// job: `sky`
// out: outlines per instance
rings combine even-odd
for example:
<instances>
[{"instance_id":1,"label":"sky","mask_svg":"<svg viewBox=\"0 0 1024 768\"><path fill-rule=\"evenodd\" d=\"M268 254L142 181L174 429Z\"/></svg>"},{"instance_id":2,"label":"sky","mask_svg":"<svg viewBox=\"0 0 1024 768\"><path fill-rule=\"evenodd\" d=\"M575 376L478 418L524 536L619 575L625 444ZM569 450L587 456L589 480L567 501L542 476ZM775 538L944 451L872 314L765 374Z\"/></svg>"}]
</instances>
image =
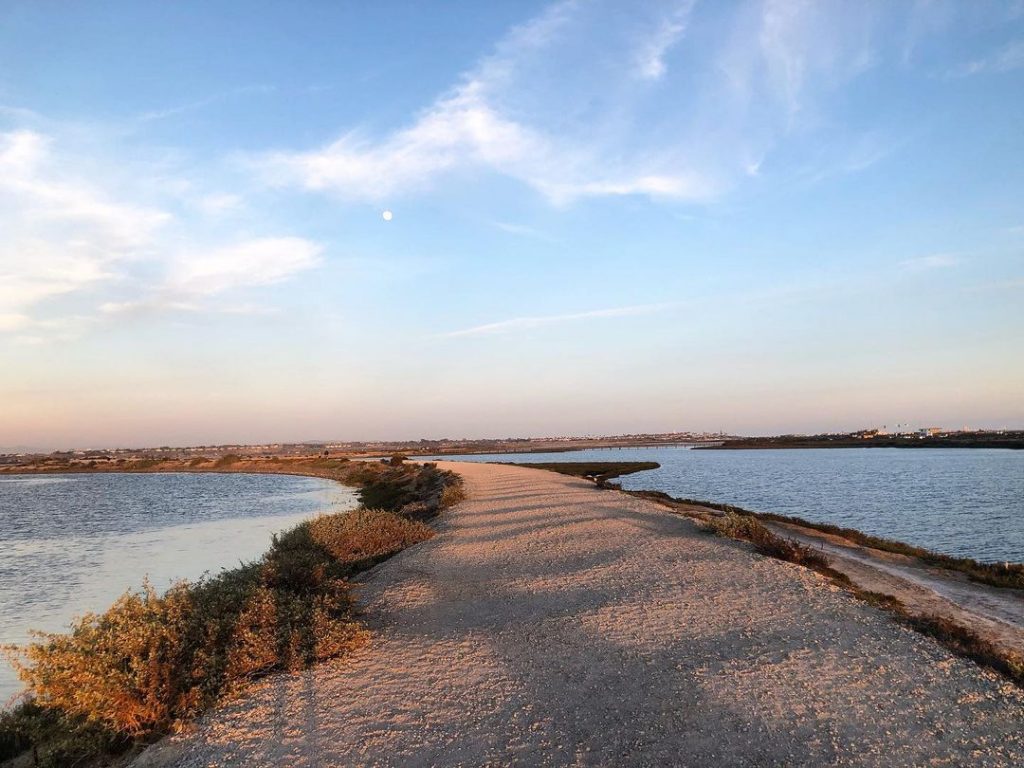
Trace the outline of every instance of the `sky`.
<instances>
[{"instance_id":1,"label":"sky","mask_svg":"<svg viewBox=\"0 0 1024 768\"><path fill-rule=\"evenodd\" d=\"M587 435L686 430L757 434L846 430L872 426L1024 427L1024 2L798 2L377 2L0 2L0 446L36 448L173 445L306 440Z\"/></svg>"}]
</instances>

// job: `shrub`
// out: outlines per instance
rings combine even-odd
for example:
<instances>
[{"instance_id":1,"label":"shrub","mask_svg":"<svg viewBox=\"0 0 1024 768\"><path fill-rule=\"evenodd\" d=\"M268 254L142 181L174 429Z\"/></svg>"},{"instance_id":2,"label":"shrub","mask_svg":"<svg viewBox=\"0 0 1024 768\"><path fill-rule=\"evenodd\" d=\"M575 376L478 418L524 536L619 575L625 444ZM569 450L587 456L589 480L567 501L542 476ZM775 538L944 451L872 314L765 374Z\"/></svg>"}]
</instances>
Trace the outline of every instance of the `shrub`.
<instances>
[{"instance_id":1,"label":"shrub","mask_svg":"<svg viewBox=\"0 0 1024 768\"><path fill-rule=\"evenodd\" d=\"M276 537L268 553L259 561L195 583L179 582L160 595L148 584L119 598L104 614L88 614L77 621L69 634L40 634L28 647L6 649L34 700L34 706L114 737L146 737L166 732L214 703L222 694L254 676L276 669L294 669L343 653L361 643L364 635L354 617L347 577L433 535L427 526L384 511L362 510L318 517ZM25 736L0 736L13 743Z\"/></svg>"},{"instance_id":2,"label":"shrub","mask_svg":"<svg viewBox=\"0 0 1024 768\"><path fill-rule=\"evenodd\" d=\"M193 709L197 703L195 694L188 686L193 669L179 669L175 657L186 649L188 623L194 612L190 590L186 584L173 585L164 596L158 596L148 583L141 591L126 593L103 615L87 615L77 622L71 634L37 635L40 641L29 645L24 651L24 663L17 663L20 677L41 705L84 717L88 721L108 727L113 731L135 735L156 727L170 725L176 715Z\"/></svg>"},{"instance_id":3,"label":"shrub","mask_svg":"<svg viewBox=\"0 0 1024 768\"><path fill-rule=\"evenodd\" d=\"M406 461L408 457L400 454L393 454L389 460L389 464L394 467L400 466Z\"/></svg>"},{"instance_id":4,"label":"shrub","mask_svg":"<svg viewBox=\"0 0 1024 768\"><path fill-rule=\"evenodd\" d=\"M57 710L44 708L30 701L19 705L12 710L0 713L0 762L8 766L6 761L17 757L29 749L33 750L32 765L48 768L62 768L75 765L91 765L97 754L115 755L124 752L131 744L131 740L112 733L105 729L85 723L79 719L70 718ZM47 749L42 754L36 745L47 743Z\"/></svg>"},{"instance_id":5,"label":"shrub","mask_svg":"<svg viewBox=\"0 0 1024 768\"><path fill-rule=\"evenodd\" d=\"M449 508L465 500L467 496L462 482L447 484L442 491L440 501L442 508Z\"/></svg>"}]
</instances>

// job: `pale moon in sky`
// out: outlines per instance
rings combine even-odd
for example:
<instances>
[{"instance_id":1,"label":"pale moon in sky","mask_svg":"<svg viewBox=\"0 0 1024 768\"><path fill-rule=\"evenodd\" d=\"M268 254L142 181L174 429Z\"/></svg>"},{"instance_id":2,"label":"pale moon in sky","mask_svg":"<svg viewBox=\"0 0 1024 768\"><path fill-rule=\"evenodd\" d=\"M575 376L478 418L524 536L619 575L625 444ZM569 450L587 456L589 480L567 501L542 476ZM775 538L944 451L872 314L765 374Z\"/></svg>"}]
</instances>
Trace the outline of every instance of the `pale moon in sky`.
<instances>
[{"instance_id":1,"label":"pale moon in sky","mask_svg":"<svg viewBox=\"0 0 1024 768\"><path fill-rule=\"evenodd\" d=\"M391 221L393 217L393 214L391 210L384 210L382 213L382 217L384 221Z\"/></svg>"}]
</instances>

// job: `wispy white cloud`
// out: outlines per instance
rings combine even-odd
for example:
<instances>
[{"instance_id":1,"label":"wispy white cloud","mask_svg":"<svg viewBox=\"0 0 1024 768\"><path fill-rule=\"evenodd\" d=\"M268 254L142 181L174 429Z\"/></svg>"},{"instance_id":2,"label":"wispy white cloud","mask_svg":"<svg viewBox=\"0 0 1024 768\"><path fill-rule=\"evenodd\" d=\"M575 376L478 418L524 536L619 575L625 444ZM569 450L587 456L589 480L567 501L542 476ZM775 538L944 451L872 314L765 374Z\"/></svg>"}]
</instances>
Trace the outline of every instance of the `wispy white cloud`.
<instances>
[{"instance_id":1,"label":"wispy white cloud","mask_svg":"<svg viewBox=\"0 0 1024 768\"><path fill-rule=\"evenodd\" d=\"M538 72L563 66L562 47L586 17L587 7L574 1L554 4L535 19L510 31L489 55L410 124L378 140L352 130L326 146L309 152L275 152L253 159L256 166L268 182L330 192L346 199L377 201L427 190L443 176L461 171L490 171L514 178L537 190L554 204L565 204L582 197L635 195L696 200L715 194L716 183L698 172L644 151L631 151L623 157L621 148L603 146L593 124L566 130L564 106L548 102L531 84ZM664 70L662 57L683 31L685 14L676 9L640 30L629 30L628 40L618 42L617 56L641 62L644 75L656 79ZM562 83L558 98L573 97L573 84ZM600 116L602 122L616 122L617 115ZM591 78L590 91L601 91Z\"/></svg>"},{"instance_id":2,"label":"wispy white cloud","mask_svg":"<svg viewBox=\"0 0 1024 768\"><path fill-rule=\"evenodd\" d=\"M692 2L682 6L668 18L664 19L656 29L639 47L637 54L637 73L642 79L657 80L663 77L667 69L665 59L668 52L682 37L686 29L686 22L693 6Z\"/></svg>"},{"instance_id":3,"label":"wispy white cloud","mask_svg":"<svg viewBox=\"0 0 1024 768\"><path fill-rule=\"evenodd\" d=\"M690 0L673 3L639 3L624 15L615 2L559 2L510 32L453 86L402 127L379 136L354 127L329 144L307 151L276 151L249 158L266 183L329 193L342 199L376 202L435 189L442 181L495 174L520 181L557 206L584 198L627 196L690 202L711 202L742 180L758 175L768 154L793 135L807 145L806 128L824 123L815 109L820 97L870 69L879 59L872 41L877 6L768 0L743 3L721 23L701 25L702 35L680 44L698 9ZM668 68L669 51L678 54L678 80ZM836 154L850 154L849 146L839 146Z\"/></svg>"},{"instance_id":4,"label":"wispy white cloud","mask_svg":"<svg viewBox=\"0 0 1024 768\"><path fill-rule=\"evenodd\" d=\"M442 334L442 338L454 338L503 334L583 320L648 315L659 313L677 307L675 303L638 305L545 316L519 317L449 332Z\"/></svg>"},{"instance_id":5,"label":"wispy white cloud","mask_svg":"<svg viewBox=\"0 0 1024 768\"><path fill-rule=\"evenodd\" d=\"M125 263L142 256L153 244L158 231L172 219L169 213L158 209L114 201L94 185L66 177L52 155L47 138L30 130L0 134L0 229L4 234L0 247L0 314L8 319L2 324L7 328L27 325L32 308L45 300L116 279Z\"/></svg>"},{"instance_id":6,"label":"wispy white cloud","mask_svg":"<svg viewBox=\"0 0 1024 768\"><path fill-rule=\"evenodd\" d=\"M441 174L467 168L487 168L521 180L558 205L583 197L641 195L699 200L713 193L713 184L693 172L647 173L627 167L598 169L602 163L589 156L588 151L566 145L523 124L503 117L486 99L487 84L474 79L437 104L409 128L397 132L380 144L350 133L321 150L308 153L277 153L266 156L260 161L265 177L281 184L298 183L312 190L327 190L346 198L378 201L427 189Z\"/></svg>"},{"instance_id":7,"label":"wispy white cloud","mask_svg":"<svg viewBox=\"0 0 1024 768\"><path fill-rule=\"evenodd\" d=\"M974 75L986 73L1004 73L1016 70L1024 67L1024 39L1018 39L1009 43L987 56L972 61L954 73L961 75Z\"/></svg>"},{"instance_id":8,"label":"wispy white cloud","mask_svg":"<svg viewBox=\"0 0 1024 768\"><path fill-rule=\"evenodd\" d=\"M189 252L175 257L170 268L166 289L185 295L211 296L242 287L267 285L279 282L297 273L319 265L322 248L313 242L296 237L254 239L230 246L207 251Z\"/></svg>"},{"instance_id":9,"label":"wispy white cloud","mask_svg":"<svg viewBox=\"0 0 1024 768\"><path fill-rule=\"evenodd\" d=\"M531 226L508 222L496 221L491 224L496 228L506 233L518 236L531 238L548 242L555 242L555 238L543 231Z\"/></svg>"},{"instance_id":10,"label":"wispy white cloud","mask_svg":"<svg viewBox=\"0 0 1024 768\"><path fill-rule=\"evenodd\" d=\"M251 239L225 247L206 250L191 250L168 257L163 279L141 298L103 303L99 310L106 315L149 315L173 312L190 313L207 312L244 315L267 314L269 308L223 301L222 297L243 289L276 284L321 264L322 246L305 239L296 237Z\"/></svg>"},{"instance_id":11,"label":"wispy white cloud","mask_svg":"<svg viewBox=\"0 0 1024 768\"><path fill-rule=\"evenodd\" d=\"M211 193L199 197L196 201L197 207L207 215L213 217L218 217L237 212L243 208L244 204L243 198L239 195L230 193Z\"/></svg>"},{"instance_id":12,"label":"wispy white cloud","mask_svg":"<svg viewBox=\"0 0 1024 768\"><path fill-rule=\"evenodd\" d=\"M140 123L144 123L162 120L202 109L235 96L251 94L262 94L271 93L277 89L271 85L249 85L214 94L177 105L150 110L142 113L135 119Z\"/></svg>"},{"instance_id":13,"label":"wispy white cloud","mask_svg":"<svg viewBox=\"0 0 1024 768\"><path fill-rule=\"evenodd\" d=\"M904 270L916 272L950 268L959 265L961 262L960 258L952 254L938 253L912 258L901 261L898 265Z\"/></svg>"},{"instance_id":14,"label":"wispy white cloud","mask_svg":"<svg viewBox=\"0 0 1024 768\"><path fill-rule=\"evenodd\" d=\"M166 208L123 202L124 195L103 186L102 176L93 182L73 173L74 160L56 151L50 138L38 132L23 130L0 133L0 307L0 335L16 334L24 342L74 339L94 326L96 317L81 313L90 296L101 317L128 313L185 312L251 313L252 307L239 300L238 291L277 283L320 263L321 246L298 237L252 237L215 247L197 243ZM205 201L214 212L236 209L241 201L226 194ZM127 293L131 299L114 298Z\"/></svg>"}]
</instances>

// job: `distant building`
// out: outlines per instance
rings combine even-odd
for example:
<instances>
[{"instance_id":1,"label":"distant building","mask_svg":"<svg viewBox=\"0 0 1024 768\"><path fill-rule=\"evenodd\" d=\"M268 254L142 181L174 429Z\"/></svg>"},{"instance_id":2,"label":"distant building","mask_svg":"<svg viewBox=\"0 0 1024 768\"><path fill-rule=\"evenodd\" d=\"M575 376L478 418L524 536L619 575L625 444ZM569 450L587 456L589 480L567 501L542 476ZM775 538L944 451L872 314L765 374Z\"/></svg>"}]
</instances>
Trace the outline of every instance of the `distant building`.
<instances>
[{"instance_id":1,"label":"distant building","mask_svg":"<svg viewBox=\"0 0 1024 768\"><path fill-rule=\"evenodd\" d=\"M918 435L922 437L930 437L935 436L941 434L944 430L940 427L930 427L926 428L923 428L918 431Z\"/></svg>"},{"instance_id":2,"label":"distant building","mask_svg":"<svg viewBox=\"0 0 1024 768\"><path fill-rule=\"evenodd\" d=\"M852 433L853 436L862 439L870 439L875 437L882 433L877 429L867 429Z\"/></svg>"}]
</instances>

